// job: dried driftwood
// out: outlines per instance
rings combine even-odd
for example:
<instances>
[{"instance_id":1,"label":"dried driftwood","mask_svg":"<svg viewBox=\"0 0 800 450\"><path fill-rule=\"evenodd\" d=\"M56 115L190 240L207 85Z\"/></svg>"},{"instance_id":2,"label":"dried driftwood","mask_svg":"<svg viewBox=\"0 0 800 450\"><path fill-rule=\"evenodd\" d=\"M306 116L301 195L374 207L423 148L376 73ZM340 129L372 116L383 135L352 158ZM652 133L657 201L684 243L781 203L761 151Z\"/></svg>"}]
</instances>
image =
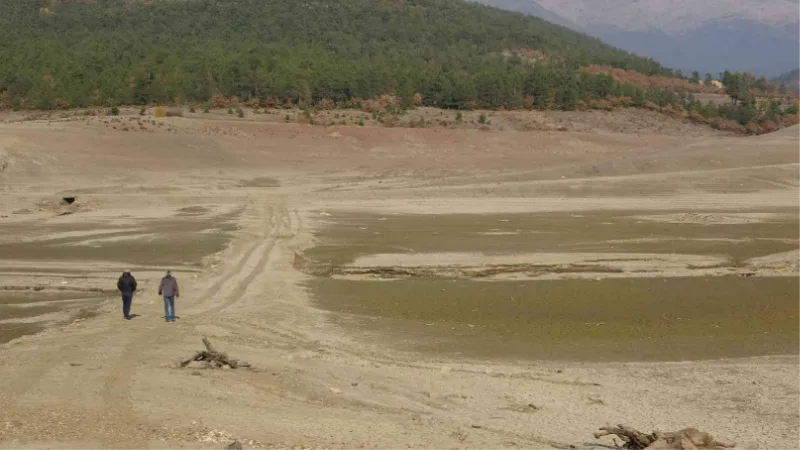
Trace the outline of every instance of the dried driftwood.
<instances>
[{"instance_id":1,"label":"dried driftwood","mask_svg":"<svg viewBox=\"0 0 800 450\"><path fill-rule=\"evenodd\" d=\"M600 428L600 432L594 433L595 438L610 435L618 436L624 442L622 448L640 450L644 449L653 450L684 450L733 448L734 444L723 443L714 439L712 435L693 428L688 428L673 432L660 432L656 431L651 434L645 434L631 427L624 425L617 425L616 427L608 426Z\"/></svg>"},{"instance_id":2,"label":"dried driftwood","mask_svg":"<svg viewBox=\"0 0 800 450\"><path fill-rule=\"evenodd\" d=\"M230 369L234 369L242 367L251 367L248 363L233 359L228 357L226 353L217 351L212 345L208 339L204 337L202 341L206 349L205 351L197 351L194 356L183 359L180 364L183 368L195 361L204 362L207 368L216 369L214 368Z\"/></svg>"}]
</instances>

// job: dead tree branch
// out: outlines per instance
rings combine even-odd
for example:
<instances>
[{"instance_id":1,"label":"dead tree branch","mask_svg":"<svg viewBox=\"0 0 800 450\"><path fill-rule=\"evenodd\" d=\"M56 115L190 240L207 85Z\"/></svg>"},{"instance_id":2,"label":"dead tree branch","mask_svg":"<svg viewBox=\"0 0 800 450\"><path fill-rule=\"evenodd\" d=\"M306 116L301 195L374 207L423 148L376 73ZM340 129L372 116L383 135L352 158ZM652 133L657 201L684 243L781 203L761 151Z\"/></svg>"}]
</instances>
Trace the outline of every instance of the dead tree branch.
<instances>
[{"instance_id":1,"label":"dead tree branch","mask_svg":"<svg viewBox=\"0 0 800 450\"><path fill-rule=\"evenodd\" d=\"M622 448L638 450L686 450L709 449L718 449L733 448L735 444L718 441L711 435L693 428L688 428L673 432L660 432L656 431L651 434L645 434L627 425L601 427L599 432L594 433L595 438L611 435L617 436L623 440Z\"/></svg>"},{"instance_id":2,"label":"dead tree branch","mask_svg":"<svg viewBox=\"0 0 800 450\"><path fill-rule=\"evenodd\" d=\"M185 367L194 362L204 362L206 368L217 369L215 368L230 369L234 369L242 367L250 367L250 364L229 357L226 353L217 351L206 337L202 337L202 341L206 349L206 350L197 352L192 356L181 360L180 365L181 367Z\"/></svg>"}]
</instances>

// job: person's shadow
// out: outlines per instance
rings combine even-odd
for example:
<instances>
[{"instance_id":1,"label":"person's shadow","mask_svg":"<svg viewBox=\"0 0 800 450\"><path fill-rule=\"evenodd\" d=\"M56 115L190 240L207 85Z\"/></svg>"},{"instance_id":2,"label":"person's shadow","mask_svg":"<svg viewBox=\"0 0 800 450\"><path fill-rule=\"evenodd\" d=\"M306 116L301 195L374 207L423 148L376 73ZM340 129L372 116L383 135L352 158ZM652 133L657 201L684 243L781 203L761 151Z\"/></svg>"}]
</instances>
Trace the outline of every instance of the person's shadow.
<instances>
[{"instance_id":1,"label":"person's shadow","mask_svg":"<svg viewBox=\"0 0 800 450\"><path fill-rule=\"evenodd\" d=\"M136 318L141 316L138 314L131 314L128 316L128 320L134 320L132 319Z\"/></svg>"}]
</instances>

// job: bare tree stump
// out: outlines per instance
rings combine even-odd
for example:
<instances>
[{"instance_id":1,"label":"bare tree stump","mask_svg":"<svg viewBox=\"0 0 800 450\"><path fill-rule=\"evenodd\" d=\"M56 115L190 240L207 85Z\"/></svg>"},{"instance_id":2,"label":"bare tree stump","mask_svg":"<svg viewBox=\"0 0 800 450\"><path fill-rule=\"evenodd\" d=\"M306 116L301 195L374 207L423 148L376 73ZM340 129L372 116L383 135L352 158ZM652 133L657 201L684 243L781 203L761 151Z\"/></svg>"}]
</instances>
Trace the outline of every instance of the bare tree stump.
<instances>
[{"instance_id":1,"label":"bare tree stump","mask_svg":"<svg viewBox=\"0 0 800 450\"><path fill-rule=\"evenodd\" d=\"M230 369L234 369L244 367L250 367L250 364L230 358L226 353L217 351L206 337L202 337L202 341L206 350L196 352L194 356L180 360L180 367L185 367L194 361L204 362L207 368L213 369L217 368Z\"/></svg>"}]
</instances>

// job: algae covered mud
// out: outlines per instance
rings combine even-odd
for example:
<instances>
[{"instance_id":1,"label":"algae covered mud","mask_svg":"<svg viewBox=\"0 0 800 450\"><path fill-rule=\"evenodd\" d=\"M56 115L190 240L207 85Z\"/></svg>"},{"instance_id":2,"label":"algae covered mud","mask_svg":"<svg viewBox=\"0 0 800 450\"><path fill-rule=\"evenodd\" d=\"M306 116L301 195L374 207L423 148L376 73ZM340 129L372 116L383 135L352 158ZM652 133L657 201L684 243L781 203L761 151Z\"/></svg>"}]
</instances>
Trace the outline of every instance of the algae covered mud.
<instances>
[{"instance_id":1,"label":"algae covered mud","mask_svg":"<svg viewBox=\"0 0 800 450\"><path fill-rule=\"evenodd\" d=\"M339 324L369 335L389 334L400 347L455 356L598 361L677 360L793 354L798 351L797 209L788 208L740 212L723 210L694 214L665 211L642 213L630 211L524 214L379 215L364 213L327 213L317 233L318 244L298 256L296 265L317 277L306 283L320 307L336 312Z\"/></svg>"},{"instance_id":2,"label":"algae covered mud","mask_svg":"<svg viewBox=\"0 0 800 450\"><path fill-rule=\"evenodd\" d=\"M105 199L94 194L91 207L85 207L80 214L93 216L89 221L75 221L71 216L44 209L34 210L24 209L17 213L13 222L0 224L0 310L0 343L38 332L56 325L79 321L108 310L119 308L119 295L116 289L116 279L123 269L132 269L140 280L139 304L142 294L153 288L148 286L168 266L180 274L191 276L199 270L204 259L224 249L231 237L237 215L235 211L213 211L204 207L177 207L154 215L151 211L143 212L129 202L124 210L104 207L104 203L115 203L112 196Z\"/></svg>"},{"instance_id":3,"label":"algae covered mud","mask_svg":"<svg viewBox=\"0 0 800 450\"><path fill-rule=\"evenodd\" d=\"M709 359L798 353L798 280L793 277L676 277L587 280L509 281L486 282L465 280L424 279L384 281L364 281L320 279L308 283L321 307L341 313L340 323L376 336L379 332L392 336L384 342L399 342L408 348L456 356L505 359L539 359L603 361L668 360Z\"/></svg>"},{"instance_id":4,"label":"algae covered mud","mask_svg":"<svg viewBox=\"0 0 800 450\"><path fill-rule=\"evenodd\" d=\"M0 344L25 335L35 333L44 329L48 323L62 319L86 317L90 314L89 309L98 305L105 297L102 292L71 291L51 292L19 292L0 290ZM81 311L82 307L87 312L66 314L65 311Z\"/></svg>"}]
</instances>

